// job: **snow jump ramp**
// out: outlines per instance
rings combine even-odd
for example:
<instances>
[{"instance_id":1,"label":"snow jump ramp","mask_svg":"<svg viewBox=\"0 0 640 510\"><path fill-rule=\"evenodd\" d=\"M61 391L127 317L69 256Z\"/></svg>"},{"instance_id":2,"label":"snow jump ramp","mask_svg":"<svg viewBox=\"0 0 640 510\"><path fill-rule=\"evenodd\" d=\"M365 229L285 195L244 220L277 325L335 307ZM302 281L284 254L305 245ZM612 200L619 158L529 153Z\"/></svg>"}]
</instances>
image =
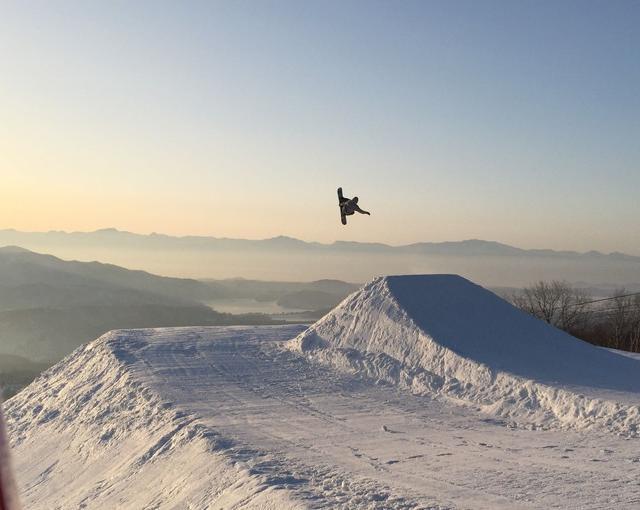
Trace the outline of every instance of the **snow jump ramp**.
<instances>
[{"instance_id":1,"label":"snow jump ramp","mask_svg":"<svg viewBox=\"0 0 640 510\"><path fill-rule=\"evenodd\" d=\"M457 509L636 508L640 497L640 459L637 446L639 361L589 346L516 310L498 297L458 276L380 277L359 290L313 326L197 327L113 331L73 352L4 404L21 501L28 509L278 509L336 508L343 509Z\"/></svg>"},{"instance_id":2,"label":"snow jump ramp","mask_svg":"<svg viewBox=\"0 0 640 510\"><path fill-rule=\"evenodd\" d=\"M338 307L291 342L291 347L318 360L404 386L417 393L437 394L472 404L489 413L541 426L557 425L581 428L600 425L623 434L636 435L640 422L638 395L640 388L640 367L637 361L589 344L523 312L489 291L457 275L409 275L379 277L343 301Z\"/></svg>"}]
</instances>

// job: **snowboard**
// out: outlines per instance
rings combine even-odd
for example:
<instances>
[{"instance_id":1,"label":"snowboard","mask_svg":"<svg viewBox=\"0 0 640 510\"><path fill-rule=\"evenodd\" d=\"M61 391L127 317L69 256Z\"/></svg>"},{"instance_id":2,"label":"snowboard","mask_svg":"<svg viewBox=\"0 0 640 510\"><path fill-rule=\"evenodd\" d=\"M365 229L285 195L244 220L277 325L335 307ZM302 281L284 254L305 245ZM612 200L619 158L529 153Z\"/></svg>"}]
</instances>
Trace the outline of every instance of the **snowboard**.
<instances>
[{"instance_id":1,"label":"snowboard","mask_svg":"<svg viewBox=\"0 0 640 510\"><path fill-rule=\"evenodd\" d=\"M345 225L347 224L347 220L342 208L342 204L347 201L346 200L343 195L342 189L340 186L337 191L338 196L339 206L341 218L341 222L344 226Z\"/></svg>"}]
</instances>

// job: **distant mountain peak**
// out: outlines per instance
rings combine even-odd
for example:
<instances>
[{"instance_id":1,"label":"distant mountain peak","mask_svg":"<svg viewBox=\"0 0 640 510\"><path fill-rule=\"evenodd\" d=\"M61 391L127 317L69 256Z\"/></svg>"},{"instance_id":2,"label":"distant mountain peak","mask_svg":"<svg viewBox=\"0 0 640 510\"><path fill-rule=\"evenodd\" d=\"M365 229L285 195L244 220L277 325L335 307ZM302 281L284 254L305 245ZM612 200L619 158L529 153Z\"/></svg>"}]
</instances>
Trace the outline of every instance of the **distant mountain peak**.
<instances>
[{"instance_id":1,"label":"distant mountain peak","mask_svg":"<svg viewBox=\"0 0 640 510\"><path fill-rule=\"evenodd\" d=\"M487 240L472 238L473 239L468 239L460 241L461 244L474 245L493 246L497 246L513 248L513 246L507 244L492 240Z\"/></svg>"},{"instance_id":2,"label":"distant mountain peak","mask_svg":"<svg viewBox=\"0 0 640 510\"><path fill-rule=\"evenodd\" d=\"M7 245L9 246L0 247L0 252L5 253L34 253L29 250L18 246L12 245Z\"/></svg>"},{"instance_id":3,"label":"distant mountain peak","mask_svg":"<svg viewBox=\"0 0 640 510\"><path fill-rule=\"evenodd\" d=\"M263 241L271 244L282 245L290 245L301 246L310 244L306 242L289 236L282 235L274 237L265 239Z\"/></svg>"},{"instance_id":4,"label":"distant mountain peak","mask_svg":"<svg viewBox=\"0 0 640 510\"><path fill-rule=\"evenodd\" d=\"M112 227L107 227L109 228L104 228L96 230L93 232L89 232L89 234L93 233L95 234L122 235L139 236L142 234L137 234Z\"/></svg>"},{"instance_id":5,"label":"distant mountain peak","mask_svg":"<svg viewBox=\"0 0 640 510\"><path fill-rule=\"evenodd\" d=\"M267 238L266 240L274 240L302 242L304 242L296 238L294 238L290 236L283 235L279 235L271 238Z\"/></svg>"}]
</instances>

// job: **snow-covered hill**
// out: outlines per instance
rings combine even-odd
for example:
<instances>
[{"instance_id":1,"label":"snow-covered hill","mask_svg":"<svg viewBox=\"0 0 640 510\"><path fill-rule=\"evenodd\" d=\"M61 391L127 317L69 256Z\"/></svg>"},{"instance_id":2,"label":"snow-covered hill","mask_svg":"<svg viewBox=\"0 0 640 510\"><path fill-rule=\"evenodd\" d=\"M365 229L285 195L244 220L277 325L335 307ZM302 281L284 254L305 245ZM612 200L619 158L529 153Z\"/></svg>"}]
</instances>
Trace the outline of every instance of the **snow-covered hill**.
<instances>
[{"instance_id":1,"label":"snow-covered hill","mask_svg":"<svg viewBox=\"0 0 640 510\"><path fill-rule=\"evenodd\" d=\"M290 344L293 349L309 354L312 358L401 385L419 394L437 394L472 403L485 412L531 426L604 427L621 434L635 436L640 430L640 371L636 361L579 340L519 310L487 290L457 275L386 276L378 278L345 300L333 311L303 333Z\"/></svg>"},{"instance_id":2,"label":"snow-covered hill","mask_svg":"<svg viewBox=\"0 0 640 510\"><path fill-rule=\"evenodd\" d=\"M347 299L329 315L306 331L303 326L189 328L115 331L77 350L5 404L23 506L30 509L121 508L284 508L636 508L640 497L640 440L636 438L639 361L585 345L521 313L483 289L455 276L379 278Z\"/></svg>"}]
</instances>

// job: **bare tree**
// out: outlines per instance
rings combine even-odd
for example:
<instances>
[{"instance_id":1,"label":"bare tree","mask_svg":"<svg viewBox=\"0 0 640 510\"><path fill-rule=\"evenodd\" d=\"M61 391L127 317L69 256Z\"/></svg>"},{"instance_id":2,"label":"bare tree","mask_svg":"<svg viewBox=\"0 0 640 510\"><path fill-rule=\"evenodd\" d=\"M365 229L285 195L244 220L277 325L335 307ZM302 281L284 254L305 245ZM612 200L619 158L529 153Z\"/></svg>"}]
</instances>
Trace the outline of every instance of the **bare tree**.
<instances>
[{"instance_id":1,"label":"bare tree","mask_svg":"<svg viewBox=\"0 0 640 510\"><path fill-rule=\"evenodd\" d=\"M621 288L616 290L611 300L611 308L608 319L609 331L609 336L608 343L614 348L638 352L640 349L640 295L628 295L625 289Z\"/></svg>"},{"instance_id":2,"label":"bare tree","mask_svg":"<svg viewBox=\"0 0 640 510\"><path fill-rule=\"evenodd\" d=\"M572 288L566 281L540 281L511 296L512 303L519 308L575 336L593 344L640 353L640 294L627 294L624 288L617 289L611 297L593 301L585 292Z\"/></svg>"},{"instance_id":3,"label":"bare tree","mask_svg":"<svg viewBox=\"0 0 640 510\"><path fill-rule=\"evenodd\" d=\"M584 291L573 288L565 282L553 282L560 285L555 289L559 295L557 313L555 319L555 325L563 330L571 332L583 322L586 320L585 312L588 306L588 296Z\"/></svg>"},{"instance_id":4,"label":"bare tree","mask_svg":"<svg viewBox=\"0 0 640 510\"><path fill-rule=\"evenodd\" d=\"M540 281L529 287L524 288L521 293L514 295L512 299L514 305L538 318L567 331L573 329L584 316L586 295L582 292L572 288L567 282L554 280L550 282Z\"/></svg>"},{"instance_id":5,"label":"bare tree","mask_svg":"<svg viewBox=\"0 0 640 510\"><path fill-rule=\"evenodd\" d=\"M635 352L640 352L640 295L635 295L633 299L633 303L632 312L630 332L629 345L629 350Z\"/></svg>"},{"instance_id":6,"label":"bare tree","mask_svg":"<svg viewBox=\"0 0 640 510\"><path fill-rule=\"evenodd\" d=\"M609 317L610 329L610 346L617 349L622 348L628 334L630 322L630 314L633 302L630 298L625 297L626 291L623 287L616 290L610 302L611 309Z\"/></svg>"}]
</instances>

